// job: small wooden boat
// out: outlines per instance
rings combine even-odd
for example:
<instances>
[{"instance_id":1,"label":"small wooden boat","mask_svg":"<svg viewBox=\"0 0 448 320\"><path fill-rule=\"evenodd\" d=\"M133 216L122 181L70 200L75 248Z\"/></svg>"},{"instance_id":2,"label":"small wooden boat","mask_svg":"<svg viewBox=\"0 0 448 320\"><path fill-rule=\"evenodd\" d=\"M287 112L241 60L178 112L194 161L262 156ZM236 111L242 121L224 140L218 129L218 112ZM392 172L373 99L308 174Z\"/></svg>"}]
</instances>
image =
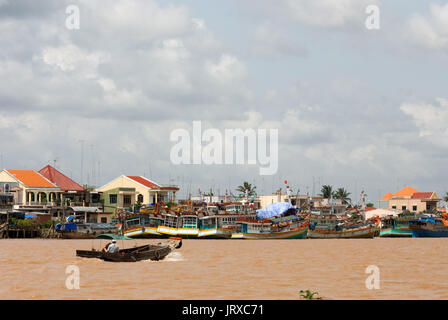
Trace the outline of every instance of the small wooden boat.
<instances>
[{"instance_id":1,"label":"small wooden boat","mask_svg":"<svg viewBox=\"0 0 448 320\"><path fill-rule=\"evenodd\" d=\"M111 253L103 251L99 251L94 249L90 250L76 250L76 255L80 257L89 258L96 258L101 259L105 261L116 262L134 262L144 260L152 260L156 261L164 259L171 251L175 249L180 248L182 244L182 240L181 240L174 243L170 243L166 245L161 244L155 245L146 245L130 248L125 249L121 249L116 253Z\"/></svg>"}]
</instances>

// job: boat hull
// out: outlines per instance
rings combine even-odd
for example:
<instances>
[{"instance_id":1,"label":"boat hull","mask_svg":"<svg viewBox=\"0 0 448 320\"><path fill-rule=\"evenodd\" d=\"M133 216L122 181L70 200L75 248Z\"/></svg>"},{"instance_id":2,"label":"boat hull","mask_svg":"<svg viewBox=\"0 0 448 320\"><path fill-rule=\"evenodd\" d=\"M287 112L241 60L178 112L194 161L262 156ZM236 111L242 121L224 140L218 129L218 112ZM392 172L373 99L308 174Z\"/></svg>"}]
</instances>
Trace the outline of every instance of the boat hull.
<instances>
[{"instance_id":1,"label":"boat hull","mask_svg":"<svg viewBox=\"0 0 448 320\"><path fill-rule=\"evenodd\" d=\"M156 261L164 259L173 249L169 246L157 246L148 245L144 246L121 250L117 253L110 253L101 251L97 251L77 250L76 254L80 257L89 258L97 258L105 261L114 262L135 262L143 260L154 260Z\"/></svg>"},{"instance_id":2,"label":"boat hull","mask_svg":"<svg viewBox=\"0 0 448 320\"><path fill-rule=\"evenodd\" d=\"M444 237L448 237L448 230L431 230L419 229L415 229L413 230L412 231L412 237L417 238L432 237L439 238Z\"/></svg>"},{"instance_id":3,"label":"boat hull","mask_svg":"<svg viewBox=\"0 0 448 320\"><path fill-rule=\"evenodd\" d=\"M157 227L157 232L163 235L172 236L180 236L183 238L196 238L198 237L199 229L195 228L174 228L162 226Z\"/></svg>"},{"instance_id":4,"label":"boat hull","mask_svg":"<svg viewBox=\"0 0 448 320\"><path fill-rule=\"evenodd\" d=\"M351 230L335 231L312 230L308 230L308 238L321 239L327 239L362 238L374 238L378 234L379 226L372 226L370 227L363 227Z\"/></svg>"},{"instance_id":5,"label":"boat hull","mask_svg":"<svg viewBox=\"0 0 448 320\"><path fill-rule=\"evenodd\" d=\"M253 240L258 239L303 239L307 238L308 227L304 228L288 231L280 232L264 233L266 234L260 233L236 233L232 234L232 239L249 239Z\"/></svg>"},{"instance_id":6,"label":"boat hull","mask_svg":"<svg viewBox=\"0 0 448 320\"><path fill-rule=\"evenodd\" d=\"M158 232L157 233L157 228L153 227L138 227L140 228L129 229L124 231L123 234L125 237L134 238L164 238L168 235L164 235Z\"/></svg>"},{"instance_id":7,"label":"boat hull","mask_svg":"<svg viewBox=\"0 0 448 320\"><path fill-rule=\"evenodd\" d=\"M386 229L381 229L380 232L380 237L412 237L412 230L408 229L393 229L390 228Z\"/></svg>"},{"instance_id":8,"label":"boat hull","mask_svg":"<svg viewBox=\"0 0 448 320\"><path fill-rule=\"evenodd\" d=\"M61 236L61 238L66 239L95 239L97 235L96 233L92 233L78 232L74 231L76 232L58 232ZM102 233L98 233L98 235L100 234Z\"/></svg>"},{"instance_id":9,"label":"boat hull","mask_svg":"<svg viewBox=\"0 0 448 320\"><path fill-rule=\"evenodd\" d=\"M232 233L230 230L226 230L217 228L214 228L210 229L200 229L198 232L198 236L196 237L203 239L229 239L232 237Z\"/></svg>"}]
</instances>

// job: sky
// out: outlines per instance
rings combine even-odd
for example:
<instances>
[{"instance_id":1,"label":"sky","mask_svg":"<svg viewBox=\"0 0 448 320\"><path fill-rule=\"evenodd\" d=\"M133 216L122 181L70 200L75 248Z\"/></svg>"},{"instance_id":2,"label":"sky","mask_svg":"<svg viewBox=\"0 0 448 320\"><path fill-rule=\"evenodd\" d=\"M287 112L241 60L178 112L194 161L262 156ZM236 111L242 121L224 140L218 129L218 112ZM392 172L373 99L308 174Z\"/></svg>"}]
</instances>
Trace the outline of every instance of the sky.
<instances>
[{"instance_id":1,"label":"sky","mask_svg":"<svg viewBox=\"0 0 448 320\"><path fill-rule=\"evenodd\" d=\"M370 202L375 202L387 192L394 192L408 185L422 191L435 191L442 197L448 190L447 156L448 148L448 1L323 0L169 1L142 0L78 1L43 0L38 2L18 0L0 0L0 159L2 168L38 170L50 163L79 183L100 186L120 175L142 175L162 184L178 184L181 188L180 197L212 189L215 194L234 189L245 181L255 184L259 194L267 194L285 186L285 179L294 192L317 194L323 184L346 188L356 203L364 189ZM201 121L204 128L214 128L222 132L230 128L255 129L278 128L278 171L273 175L259 175L259 165L213 165L173 164L169 156L173 144L169 135L176 129L192 130L193 121ZM365 24L369 4L379 7L380 29L367 29ZM67 28L68 5L75 5L79 10L79 28Z\"/></svg>"}]
</instances>

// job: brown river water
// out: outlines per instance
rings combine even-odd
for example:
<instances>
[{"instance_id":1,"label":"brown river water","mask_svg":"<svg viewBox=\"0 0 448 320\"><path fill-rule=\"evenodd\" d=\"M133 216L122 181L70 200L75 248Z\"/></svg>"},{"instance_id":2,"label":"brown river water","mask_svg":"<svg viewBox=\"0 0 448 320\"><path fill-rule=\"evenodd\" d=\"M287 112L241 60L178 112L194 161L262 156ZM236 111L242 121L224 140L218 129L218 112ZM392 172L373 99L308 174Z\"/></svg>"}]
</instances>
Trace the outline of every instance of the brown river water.
<instances>
[{"instance_id":1,"label":"brown river water","mask_svg":"<svg viewBox=\"0 0 448 320\"><path fill-rule=\"evenodd\" d=\"M9 239L0 240L0 299L182 299L202 300L207 299L251 300L300 299L299 290L317 291L324 299L448 299L448 238L412 238L400 239L374 238L376 239L297 240L184 240L182 248L173 252L162 261L143 261L131 263L115 263L94 259L80 258L75 255L75 249L100 249L108 240L85 240ZM372 274L365 271L369 265L377 266L379 271L379 289L366 289L366 279ZM66 279L74 273L66 273L66 268L71 265L78 266L80 289L67 289ZM163 239L118 241L119 247L129 247L150 243L159 243Z\"/></svg>"}]
</instances>

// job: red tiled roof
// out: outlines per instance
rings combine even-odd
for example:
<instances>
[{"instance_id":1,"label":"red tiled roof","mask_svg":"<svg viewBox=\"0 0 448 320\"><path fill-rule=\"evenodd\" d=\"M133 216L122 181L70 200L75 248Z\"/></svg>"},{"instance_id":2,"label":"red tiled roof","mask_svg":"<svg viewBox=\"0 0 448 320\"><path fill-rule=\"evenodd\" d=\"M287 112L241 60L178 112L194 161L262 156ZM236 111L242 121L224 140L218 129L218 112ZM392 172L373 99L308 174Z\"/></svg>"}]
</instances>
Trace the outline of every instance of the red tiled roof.
<instances>
[{"instance_id":1,"label":"red tiled roof","mask_svg":"<svg viewBox=\"0 0 448 320\"><path fill-rule=\"evenodd\" d=\"M57 186L52 183L45 178L37 172L33 170L5 170L8 172L12 175L18 180L22 182L25 186L30 187L53 188L57 188Z\"/></svg>"},{"instance_id":2,"label":"red tiled roof","mask_svg":"<svg viewBox=\"0 0 448 320\"><path fill-rule=\"evenodd\" d=\"M411 198L414 199L430 199L433 194L433 192L416 192L418 193L414 193Z\"/></svg>"},{"instance_id":3,"label":"red tiled roof","mask_svg":"<svg viewBox=\"0 0 448 320\"><path fill-rule=\"evenodd\" d=\"M84 191L84 188L80 185L71 179L66 176L56 169L50 165L47 165L38 172L55 184L60 188L65 191Z\"/></svg>"},{"instance_id":4,"label":"red tiled roof","mask_svg":"<svg viewBox=\"0 0 448 320\"><path fill-rule=\"evenodd\" d=\"M378 208L372 207L367 207L366 206L365 211L370 211L375 210Z\"/></svg>"},{"instance_id":5,"label":"red tiled roof","mask_svg":"<svg viewBox=\"0 0 448 320\"><path fill-rule=\"evenodd\" d=\"M129 178L149 188L154 187L160 187L160 186L153 182L143 177L139 176L126 176Z\"/></svg>"}]
</instances>

